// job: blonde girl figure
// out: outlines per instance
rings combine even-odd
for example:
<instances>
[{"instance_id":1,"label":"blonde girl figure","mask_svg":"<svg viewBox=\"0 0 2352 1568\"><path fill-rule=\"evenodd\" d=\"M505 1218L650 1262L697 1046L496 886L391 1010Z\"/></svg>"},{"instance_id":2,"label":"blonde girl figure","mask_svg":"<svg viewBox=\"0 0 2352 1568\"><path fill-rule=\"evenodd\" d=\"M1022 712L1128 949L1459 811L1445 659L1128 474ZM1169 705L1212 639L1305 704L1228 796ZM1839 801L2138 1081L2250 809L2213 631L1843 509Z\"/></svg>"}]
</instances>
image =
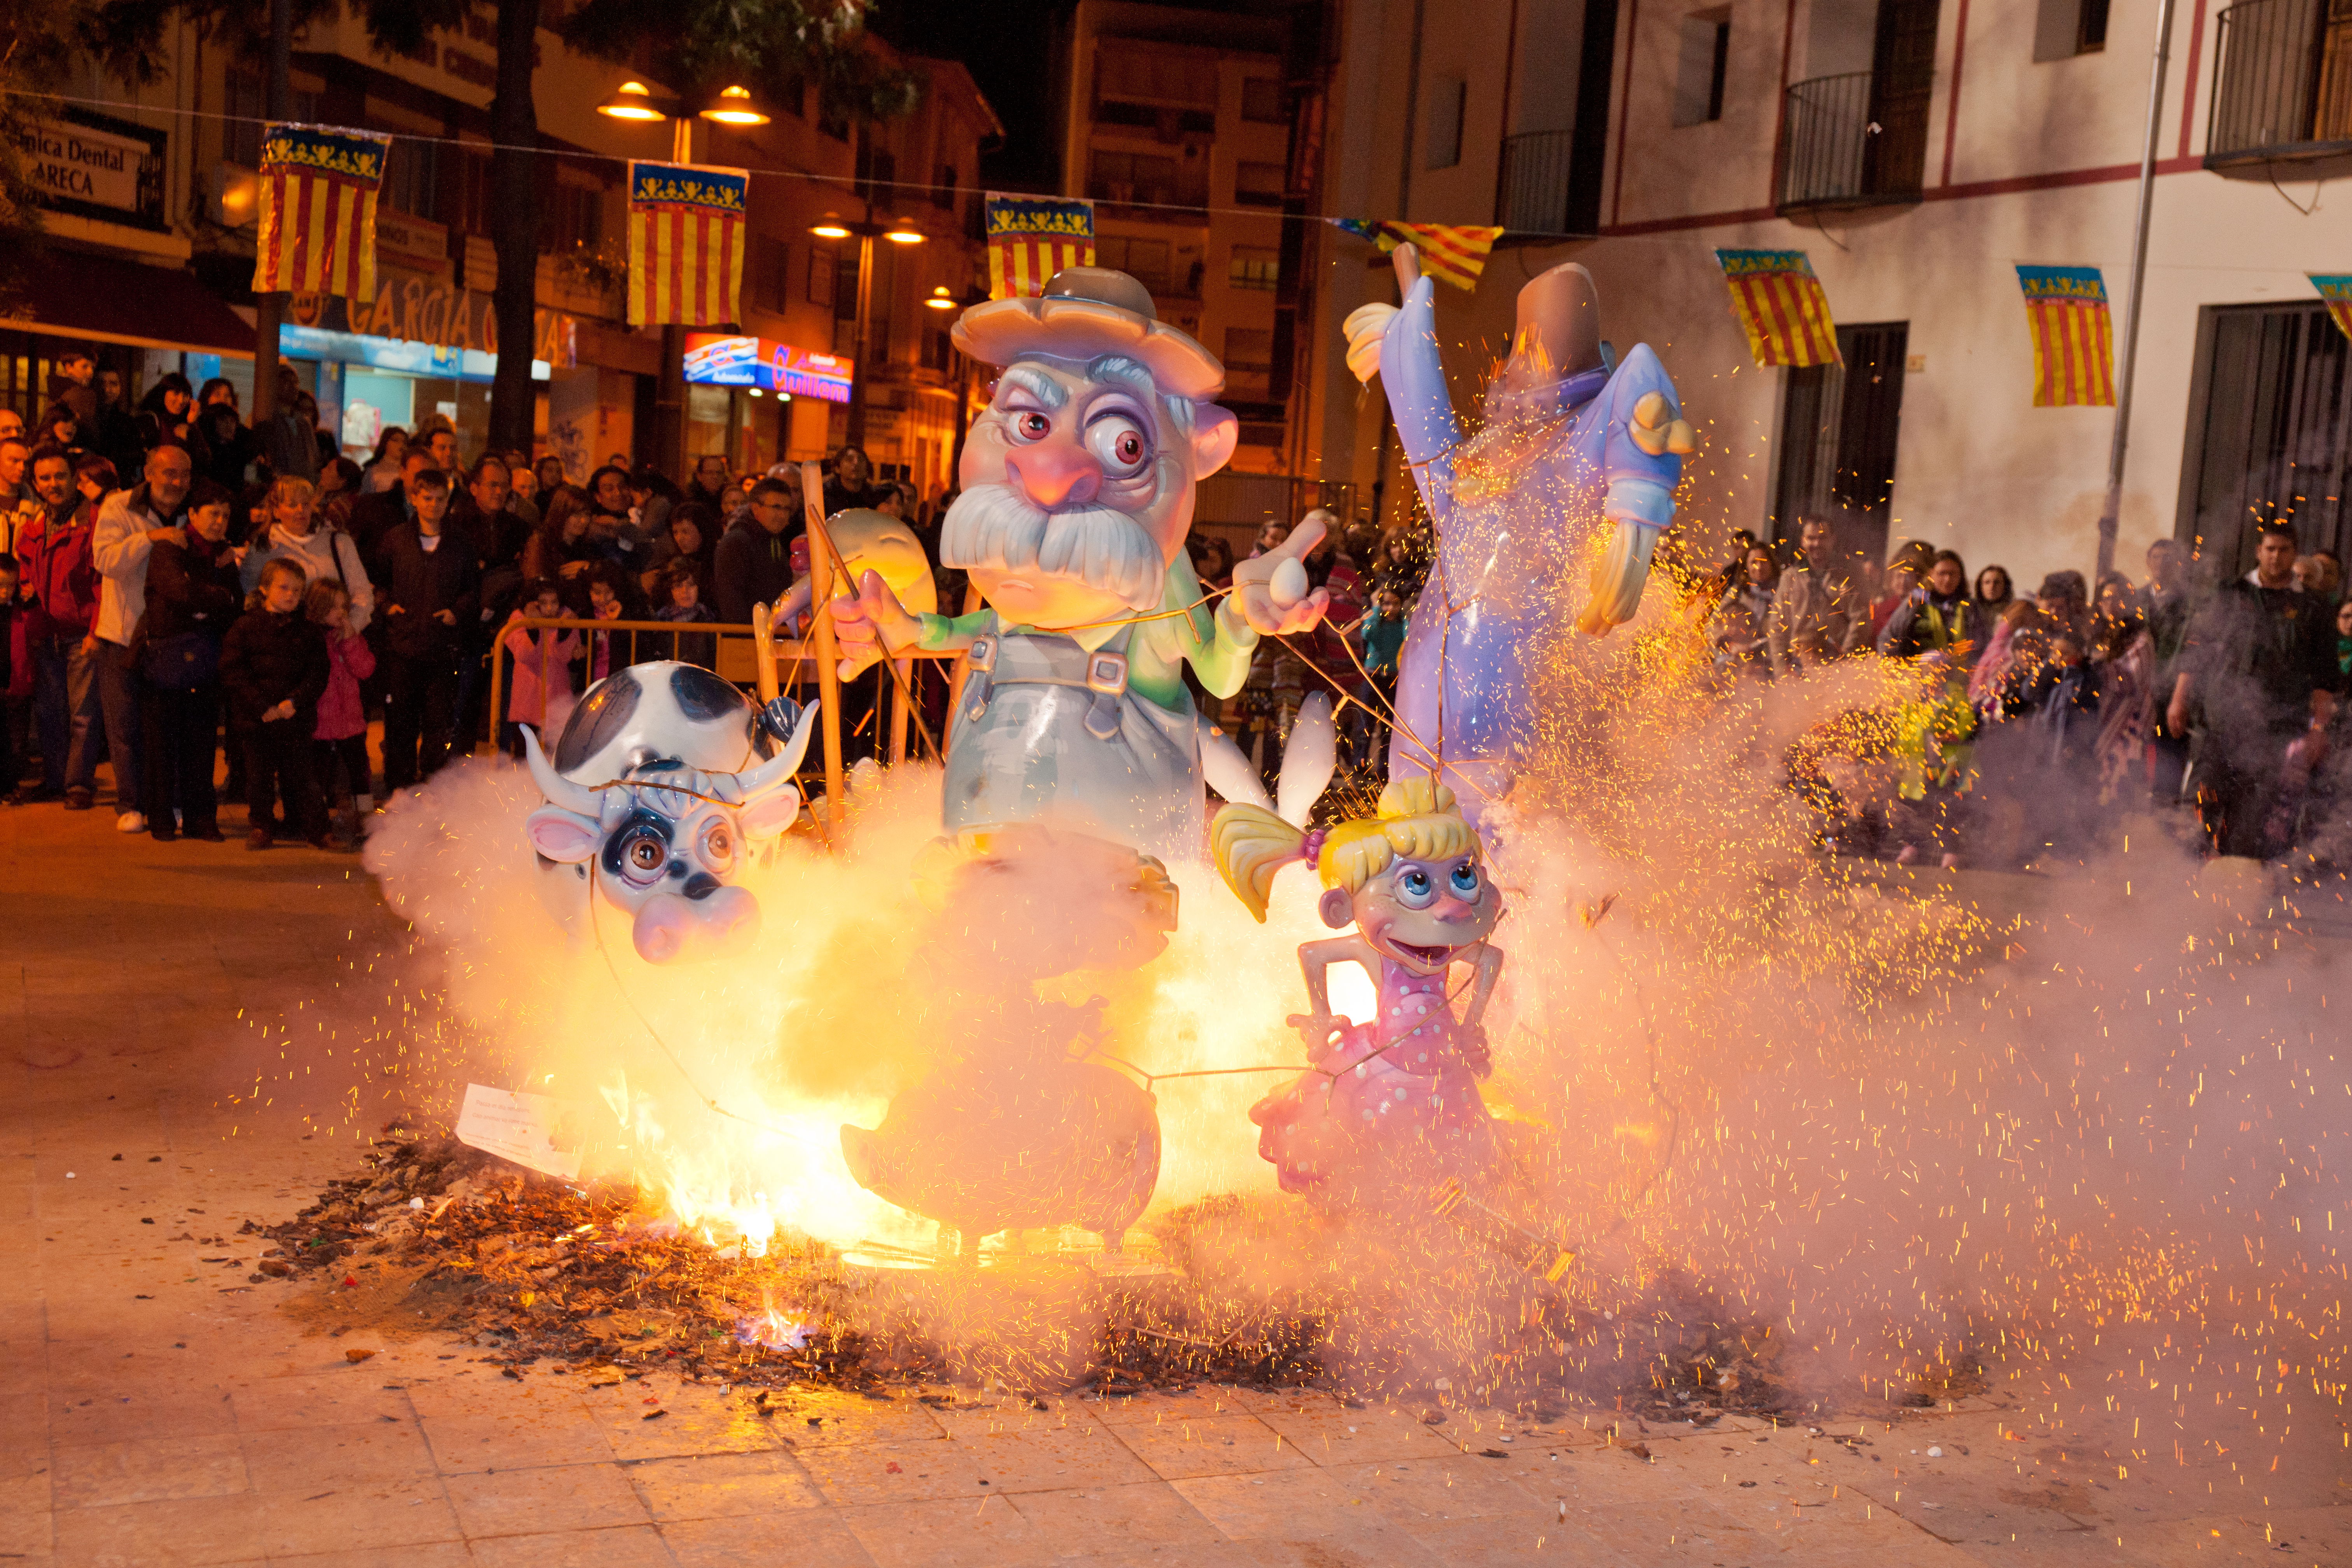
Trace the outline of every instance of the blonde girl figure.
<instances>
[{"instance_id":1,"label":"blonde girl figure","mask_svg":"<svg viewBox=\"0 0 2352 1568\"><path fill-rule=\"evenodd\" d=\"M1385 1196L1418 1203L1441 1178L1486 1174L1497 1152L1493 1127L1476 1084L1491 1066L1482 1022L1502 968L1504 955L1487 941L1504 912L1502 898L1484 867L1481 842L1448 788L1427 776L1391 781L1380 796L1377 816L1307 832L1304 808L1279 814L1256 804L1234 804L1220 811L1212 826L1213 855L1228 885L1262 922L1274 877L1284 866L1303 861L1315 867L1326 889L1317 908L1327 927L1351 934L1302 944L1298 950L1310 1010L1286 1019L1307 1043L1312 1070L1252 1107L1261 1157L1276 1165L1282 1188L1342 1206L1379 1202ZM1353 1025L1331 1009L1327 974L1331 964L1352 962L1376 980L1380 1007L1373 1022ZM1467 1005L1457 1019L1449 984L1456 965L1466 969Z\"/></svg>"}]
</instances>

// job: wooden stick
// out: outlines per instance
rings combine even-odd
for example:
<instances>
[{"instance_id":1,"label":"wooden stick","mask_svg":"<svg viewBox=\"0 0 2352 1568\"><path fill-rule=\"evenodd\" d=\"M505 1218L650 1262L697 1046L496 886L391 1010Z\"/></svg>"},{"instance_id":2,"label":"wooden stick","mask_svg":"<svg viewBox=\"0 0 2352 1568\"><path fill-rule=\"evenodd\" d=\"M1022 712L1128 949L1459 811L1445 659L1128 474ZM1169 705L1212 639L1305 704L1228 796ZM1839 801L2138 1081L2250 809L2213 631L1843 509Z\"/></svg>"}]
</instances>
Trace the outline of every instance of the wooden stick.
<instances>
[{"instance_id":1,"label":"wooden stick","mask_svg":"<svg viewBox=\"0 0 2352 1568\"><path fill-rule=\"evenodd\" d=\"M816 646L826 789L826 831L828 842L835 841L845 799L838 655L830 606L835 595L834 563L836 557L824 515L824 471L816 461L802 463L806 527L812 544L810 552L812 638Z\"/></svg>"},{"instance_id":2,"label":"wooden stick","mask_svg":"<svg viewBox=\"0 0 2352 1568\"><path fill-rule=\"evenodd\" d=\"M763 710L776 699L780 691L770 606L755 603L751 611L751 621L756 652L755 673L759 701Z\"/></svg>"}]
</instances>

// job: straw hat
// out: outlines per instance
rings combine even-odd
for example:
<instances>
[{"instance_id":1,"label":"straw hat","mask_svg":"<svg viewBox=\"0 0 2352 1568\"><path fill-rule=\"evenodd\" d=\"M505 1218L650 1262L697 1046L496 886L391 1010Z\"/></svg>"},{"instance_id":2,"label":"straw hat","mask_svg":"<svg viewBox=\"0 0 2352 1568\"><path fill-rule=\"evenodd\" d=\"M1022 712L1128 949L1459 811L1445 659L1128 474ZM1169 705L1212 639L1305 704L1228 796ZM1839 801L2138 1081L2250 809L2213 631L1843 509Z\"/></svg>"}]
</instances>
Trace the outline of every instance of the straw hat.
<instances>
[{"instance_id":1,"label":"straw hat","mask_svg":"<svg viewBox=\"0 0 2352 1568\"><path fill-rule=\"evenodd\" d=\"M1161 393L1199 401L1215 397L1223 388L1224 370L1218 359L1189 334L1159 321L1150 292L1135 279L1117 270L1088 267L1064 268L1048 280L1043 297L993 300L967 309L951 331L956 349L978 360L1001 365L1031 352L1078 362L1114 353L1134 358L1149 367Z\"/></svg>"}]
</instances>

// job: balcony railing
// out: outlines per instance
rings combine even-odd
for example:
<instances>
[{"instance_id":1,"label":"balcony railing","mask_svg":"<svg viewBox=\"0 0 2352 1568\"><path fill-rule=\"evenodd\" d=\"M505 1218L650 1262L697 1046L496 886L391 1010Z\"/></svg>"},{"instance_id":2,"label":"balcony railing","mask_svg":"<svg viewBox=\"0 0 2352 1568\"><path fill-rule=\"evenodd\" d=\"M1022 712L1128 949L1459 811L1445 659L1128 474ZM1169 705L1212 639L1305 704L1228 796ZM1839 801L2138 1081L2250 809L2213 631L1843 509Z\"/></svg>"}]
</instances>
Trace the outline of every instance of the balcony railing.
<instances>
[{"instance_id":1,"label":"balcony railing","mask_svg":"<svg viewBox=\"0 0 2352 1568\"><path fill-rule=\"evenodd\" d=\"M1565 130L1528 132L1507 137L1504 142L1495 222L1508 230L1539 234L1570 234L1569 210L1573 132Z\"/></svg>"},{"instance_id":2,"label":"balcony railing","mask_svg":"<svg viewBox=\"0 0 2352 1568\"><path fill-rule=\"evenodd\" d=\"M1925 150L1924 94L1906 93L1900 103L1885 102L1874 91L1873 72L1857 72L1821 78L1793 84L1787 89L1779 209L1783 212L1908 204L1919 201Z\"/></svg>"},{"instance_id":3,"label":"balcony railing","mask_svg":"<svg viewBox=\"0 0 2352 1568\"><path fill-rule=\"evenodd\" d=\"M2331 22L2326 0L2249 0L2221 12L2218 19L2213 104L2209 124L2207 166L2220 168L2352 155L2352 15Z\"/></svg>"}]
</instances>

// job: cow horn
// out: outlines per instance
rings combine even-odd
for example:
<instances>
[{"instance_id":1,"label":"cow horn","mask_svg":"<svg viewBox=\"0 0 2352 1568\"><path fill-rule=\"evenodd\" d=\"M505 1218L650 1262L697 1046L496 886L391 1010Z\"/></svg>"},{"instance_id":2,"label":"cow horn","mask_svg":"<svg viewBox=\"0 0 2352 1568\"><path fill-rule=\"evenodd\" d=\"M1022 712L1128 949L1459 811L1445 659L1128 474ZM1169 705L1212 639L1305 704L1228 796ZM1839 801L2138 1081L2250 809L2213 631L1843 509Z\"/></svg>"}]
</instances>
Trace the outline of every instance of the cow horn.
<instances>
[{"instance_id":1,"label":"cow horn","mask_svg":"<svg viewBox=\"0 0 2352 1568\"><path fill-rule=\"evenodd\" d=\"M601 816L601 801L597 792L562 775L544 755L532 725L520 726L530 772L547 802L596 822Z\"/></svg>"},{"instance_id":2,"label":"cow horn","mask_svg":"<svg viewBox=\"0 0 2352 1568\"><path fill-rule=\"evenodd\" d=\"M789 739L776 755L760 765L737 775L742 803L748 804L763 796L791 779L798 769L809 745L815 720L822 704L811 701L803 710Z\"/></svg>"}]
</instances>

